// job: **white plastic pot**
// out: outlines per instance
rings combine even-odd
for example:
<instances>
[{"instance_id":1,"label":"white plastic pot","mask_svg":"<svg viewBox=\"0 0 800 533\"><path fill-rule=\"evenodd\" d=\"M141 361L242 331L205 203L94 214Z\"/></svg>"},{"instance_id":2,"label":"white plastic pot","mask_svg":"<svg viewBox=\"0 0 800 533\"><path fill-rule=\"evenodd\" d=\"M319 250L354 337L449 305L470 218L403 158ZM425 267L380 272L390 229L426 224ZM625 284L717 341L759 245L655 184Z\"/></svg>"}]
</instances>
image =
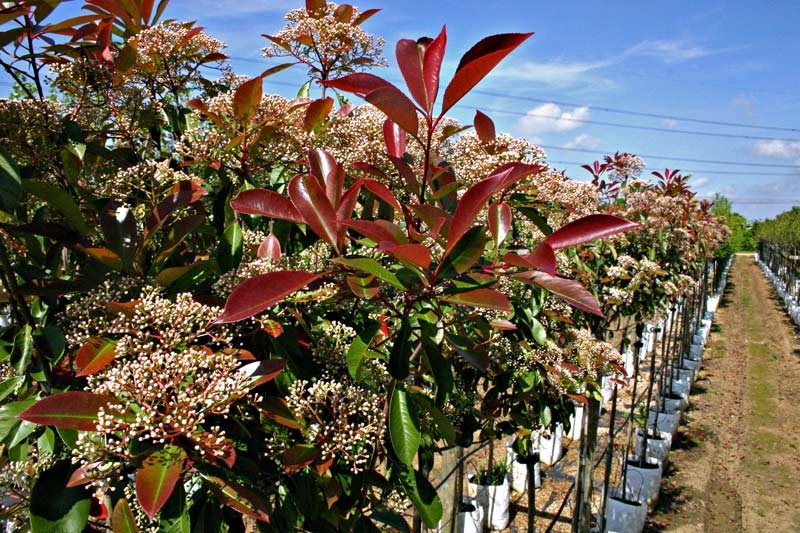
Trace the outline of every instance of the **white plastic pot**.
<instances>
[{"instance_id":1,"label":"white plastic pot","mask_svg":"<svg viewBox=\"0 0 800 533\"><path fill-rule=\"evenodd\" d=\"M647 458L653 458L659 461L662 466L665 463L671 446L672 438L672 434L660 431L655 436L651 430L648 431ZM643 436L645 434L641 428L636 428L634 453L637 457L642 455Z\"/></svg>"},{"instance_id":2,"label":"white plastic pot","mask_svg":"<svg viewBox=\"0 0 800 533\"><path fill-rule=\"evenodd\" d=\"M470 498L464 498L463 502L467 509L457 514L457 531L460 533L482 533L484 521L484 509L476 499Z\"/></svg>"},{"instance_id":3,"label":"white plastic pot","mask_svg":"<svg viewBox=\"0 0 800 533\"><path fill-rule=\"evenodd\" d=\"M506 464L511 465L510 478L511 486L514 491L521 493L527 492L528 486L528 469L527 465L517 461L518 454L513 449L514 439L510 439L506 444L507 451ZM538 460L534 465L534 480L535 488L541 488L541 466Z\"/></svg>"},{"instance_id":4,"label":"white plastic pot","mask_svg":"<svg viewBox=\"0 0 800 533\"><path fill-rule=\"evenodd\" d=\"M558 462L563 455L563 425L558 423L549 436L539 434L538 439L538 447L540 455L540 461L546 465L552 465Z\"/></svg>"},{"instance_id":5,"label":"white plastic pot","mask_svg":"<svg viewBox=\"0 0 800 533\"><path fill-rule=\"evenodd\" d=\"M634 472L642 476L642 487L637 499L641 503L651 506L656 502L660 490L661 474L662 467L660 462L654 458L648 458L647 462L643 464L639 464L639 456L628 456L627 468L629 473Z\"/></svg>"},{"instance_id":6,"label":"white plastic pot","mask_svg":"<svg viewBox=\"0 0 800 533\"><path fill-rule=\"evenodd\" d=\"M650 409L648 417L648 427L652 427L655 421L659 431L669 433L674 436L677 432L680 422L681 412L658 412L658 417L656 421L656 413Z\"/></svg>"},{"instance_id":7,"label":"white plastic pot","mask_svg":"<svg viewBox=\"0 0 800 533\"><path fill-rule=\"evenodd\" d=\"M507 528L510 521L510 500L511 486L507 477L502 485L480 485L473 483L471 477L468 484L470 496L476 499L480 505L484 507L484 526L494 530L501 530Z\"/></svg>"},{"instance_id":8,"label":"white plastic pot","mask_svg":"<svg viewBox=\"0 0 800 533\"><path fill-rule=\"evenodd\" d=\"M579 440L581 436L584 410L584 404L576 402L574 405L574 414L570 416L570 429L566 436L572 440Z\"/></svg>"},{"instance_id":9,"label":"white plastic pot","mask_svg":"<svg viewBox=\"0 0 800 533\"><path fill-rule=\"evenodd\" d=\"M635 500L623 499L614 496L610 496L607 501L605 531L609 532L628 533L640 533L643 531L647 516L647 506Z\"/></svg>"}]
</instances>

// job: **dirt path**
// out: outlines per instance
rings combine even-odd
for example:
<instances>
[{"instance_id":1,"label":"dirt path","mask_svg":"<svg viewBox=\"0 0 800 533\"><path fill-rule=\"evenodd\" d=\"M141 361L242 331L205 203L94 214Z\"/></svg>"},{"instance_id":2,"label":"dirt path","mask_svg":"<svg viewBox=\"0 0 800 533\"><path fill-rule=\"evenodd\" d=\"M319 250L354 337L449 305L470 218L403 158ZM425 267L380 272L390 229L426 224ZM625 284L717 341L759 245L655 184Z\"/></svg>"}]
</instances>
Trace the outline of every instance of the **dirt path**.
<instances>
[{"instance_id":1,"label":"dirt path","mask_svg":"<svg viewBox=\"0 0 800 533\"><path fill-rule=\"evenodd\" d=\"M738 255L734 261L727 287L716 316L706 350L702 369L690 399L691 403L670 455L659 504L645 531L696 532L787 532L800 530L800 336L751 255Z\"/></svg>"}]
</instances>

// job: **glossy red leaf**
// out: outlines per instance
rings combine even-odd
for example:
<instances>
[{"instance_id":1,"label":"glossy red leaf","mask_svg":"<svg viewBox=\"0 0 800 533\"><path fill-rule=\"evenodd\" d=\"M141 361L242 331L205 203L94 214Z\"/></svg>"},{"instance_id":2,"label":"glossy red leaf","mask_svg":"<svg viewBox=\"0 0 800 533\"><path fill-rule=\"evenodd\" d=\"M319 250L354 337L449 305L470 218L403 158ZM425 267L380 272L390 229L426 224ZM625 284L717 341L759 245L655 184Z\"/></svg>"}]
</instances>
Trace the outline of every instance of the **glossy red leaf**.
<instances>
[{"instance_id":1,"label":"glossy red leaf","mask_svg":"<svg viewBox=\"0 0 800 533\"><path fill-rule=\"evenodd\" d=\"M92 462L90 463L84 464L75 470L70 476L65 486L69 488L86 484L104 475L100 469L103 463L99 462Z\"/></svg>"},{"instance_id":2,"label":"glossy red leaf","mask_svg":"<svg viewBox=\"0 0 800 533\"><path fill-rule=\"evenodd\" d=\"M369 93L377 89L388 86L394 87L391 83L375 75L366 73L354 73L332 80L323 81L323 84L332 88L355 94L363 98Z\"/></svg>"},{"instance_id":3,"label":"glossy red leaf","mask_svg":"<svg viewBox=\"0 0 800 533\"><path fill-rule=\"evenodd\" d=\"M441 114L445 114L466 94L490 72L498 63L523 42L533 34L531 33L523 33L521 34L501 34L484 38L471 48L462 58L452 79L445 90Z\"/></svg>"},{"instance_id":4,"label":"glossy red leaf","mask_svg":"<svg viewBox=\"0 0 800 533\"><path fill-rule=\"evenodd\" d=\"M112 513L112 533L137 533L139 531L135 517L126 498L122 498L117 501Z\"/></svg>"},{"instance_id":5,"label":"glossy red leaf","mask_svg":"<svg viewBox=\"0 0 800 533\"><path fill-rule=\"evenodd\" d=\"M429 233L432 238L436 239L441 232L449 235L447 223L450 217L445 211L437 207L430 205L423 204L421 205L412 205L408 207L430 228Z\"/></svg>"},{"instance_id":6,"label":"glossy red leaf","mask_svg":"<svg viewBox=\"0 0 800 533\"><path fill-rule=\"evenodd\" d=\"M368 300L376 296L380 291L380 285L374 281L378 278L374 276L359 277L355 276L348 276L346 279L347 285L355 296L362 299Z\"/></svg>"},{"instance_id":7,"label":"glossy red leaf","mask_svg":"<svg viewBox=\"0 0 800 533\"><path fill-rule=\"evenodd\" d=\"M179 208L192 204L207 194L207 191L203 188L202 183L191 180L185 180L173 185L170 196L160 202L153 210L145 225L143 239L146 241L149 235L160 228L171 214Z\"/></svg>"},{"instance_id":8,"label":"glossy red leaf","mask_svg":"<svg viewBox=\"0 0 800 533\"><path fill-rule=\"evenodd\" d=\"M333 18L338 21L344 23L349 23L354 13L354 9L351 5L347 4L342 4L337 6L334 10L333 14Z\"/></svg>"},{"instance_id":9,"label":"glossy red leaf","mask_svg":"<svg viewBox=\"0 0 800 533\"><path fill-rule=\"evenodd\" d=\"M302 216L304 221L318 236L337 250L339 249L339 227L336 212L321 186L319 180L310 175L299 175L293 178L289 185L289 196L292 202Z\"/></svg>"},{"instance_id":10,"label":"glossy red leaf","mask_svg":"<svg viewBox=\"0 0 800 533\"><path fill-rule=\"evenodd\" d=\"M293 429L301 429L301 424L288 406L287 401L280 397L269 396L264 398L262 402L259 406L259 410L264 416L281 425Z\"/></svg>"},{"instance_id":11,"label":"glossy red leaf","mask_svg":"<svg viewBox=\"0 0 800 533\"><path fill-rule=\"evenodd\" d=\"M226 323L239 321L253 316L265 310L279 302L287 296L303 288L318 278L322 275L299 271L276 271L252 277L239 284L228 297L222 314L216 319L215 323Z\"/></svg>"},{"instance_id":12,"label":"glossy red leaf","mask_svg":"<svg viewBox=\"0 0 800 533\"><path fill-rule=\"evenodd\" d=\"M593 214L574 221L556 230L543 240L556 250L594 241L605 237L637 228L641 225L612 215L602 214Z\"/></svg>"},{"instance_id":13,"label":"glossy red leaf","mask_svg":"<svg viewBox=\"0 0 800 533\"><path fill-rule=\"evenodd\" d=\"M364 96L365 100L379 109L390 119L412 136L417 136L419 125L419 120L416 108L411 100L407 96L394 86L386 86L375 89Z\"/></svg>"},{"instance_id":14,"label":"glossy red leaf","mask_svg":"<svg viewBox=\"0 0 800 533\"><path fill-rule=\"evenodd\" d=\"M93 432L97 430L97 416L101 409L106 410L113 398L84 391L68 391L43 398L18 415L17 418L38 424L52 426L62 429L70 429Z\"/></svg>"},{"instance_id":15,"label":"glossy red leaf","mask_svg":"<svg viewBox=\"0 0 800 533\"><path fill-rule=\"evenodd\" d=\"M446 302L464 306L493 309L508 312L510 311L509 302L507 296L501 292L493 289L484 288L480 288L470 291L441 296L439 299Z\"/></svg>"},{"instance_id":16,"label":"glossy red leaf","mask_svg":"<svg viewBox=\"0 0 800 533\"><path fill-rule=\"evenodd\" d=\"M243 82L235 91L233 97L233 110L235 118L241 121L245 121L254 114L261 101L262 93L263 78L259 76Z\"/></svg>"},{"instance_id":17,"label":"glossy red leaf","mask_svg":"<svg viewBox=\"0 0 800 533\"><path fill-rule=\"evenodd\" d=\"M341 198L344 187L344 168L340 166L331 154L324 150L320 149L311 149L308 158L312 175L317 177L324 185L326 195L331 204L334 208L338 206Z\"/></svg>"},{"instance_id":18,"label":"glossy red leaf","mask_svg":"<svg viewBox=\"0 0 800 533\"><path fill-rule=\"evenodd\" d=\"M257 257L260 259L266 259L275 262L279 260L282 254L280 242L274 234L269 233L259 246L257 252Z\"/></svg>"},{"instance_id":19,"label":"glossy red leaf","mask_svg":"<svg viewBox=\"0 0 800 533\"><path fill-rule=\"evenodd\" d=\"M372 179L363 178L356 181L348 190L346 195L353 195L357 198L358 193L362 187L366 189L375 196L393 208L398 210L402 209L400 204L394 195L391 189L383 183ZM352 211L352 207L347 210L347 216ZM350 218L342 216L344 213L340 213L340 218ZM344 198L341 203L345 203Z\"/></svg>"},{"instance_id":20,"label":"glossy red leaf","mask_svg":"<svg viewBox=\"0 0 800 533\"><path fill-rule=\"evenodd\" d=\"M493 195L503 191L513 183L539 170L540 166L521 163L510 163L500 167L487 177L470 187L464 194L457 205L449 231L445 255L451 250L462 236L474 225L477 215Z\"/></svg>"},{"instance_id":21,"label":"glossy red leaf","mask_svg":"<svg viewBox=\"0 0 800 533\"><path fill-rule=\"evenodd\" d=\"M490 117L478 110L477 109L473 122L476 133L480 140L485 143L489 143L495 140L496 136L496 131L494 123Z\"/></svg>"},{"instance_id":22,"label":"glossy red leaf","mask_svg":"<svg viewBox=\"0 0 800 533\"><path fill-rule=\"evenodd\" d=\"M504 255L503 260L510 265L525 268L533 268L547 273L554 276L556 272L556 257L552 248L549 244L542 242L536 247L532 253L521 255L514 253L508 253Z\"/></svg>"},{"instance_id":23,"label":"glossy red leaf","mask_svg":"<svg viewBox=\"0 0 800 533\"><path fill-rule=\"evenodd\" d=\"M402 244L394 246L380 246L379 249L399 259L404 260L425 270L429 270L432 261L429 247L419 244Z\"/></svg>"},{"instance_id":24,"label":"glossy red leaf","mask_svg":"<svg viewBox=\"0 0 800 533\"><path fill-rule=\"evenodd\" d=\"M170 445L149 455L143 462L136 474L135 483L136 494L140 505L150 519L153 520L171 495L181 476L186 458L186 452L178 446Z\"/></svg>"},{"instance_id":25,"label":"glossy red leaf","mask_svg":"<svg viewBox=\"0 0 800 533\"><path fill-rule=\"evenodd\" d=\"M513 278L541 287L575 307L586 312L600 316L604 316L599 303L592 293L587 290L584 286L577 281L550 275L545 272L536 270L512 275Z\"/></svg>"},{"instance_id":26,"label":"glossy red leaf","mask_svg":"<svg viewBox=\"0 0 800 533\"><path fill-rule=\"evenodd\" d=\"M272 380L282 372L286 365L287 361L282 359L274 359L249 363L239 368L237 372L248 378L247 386L252 389Z\"/></svg>"},{"instance_id":27,"label":"glossy red leaf","mask_svg":"<svg viewBox=\"0 0 800 533\"><path fill-rule=\"evenodd\" d=\"M319 19L327 13L327 4L326 0L305 0L305 7L307 14L313 18Z\"/></svg>"},{"instance_id":28,"label":"glossy red leaf","mask_svg":"<svg viewBox=\"0 0 800 533\"><path fill-rule=\"evenodd\" d=\"M423 66L423 62L424 48L417 41L410 39L402 39L397 42L395 52L397 63L409 91L412 97L422 109L429 113L432 105L427 93L424 81Z\"/></svg>"},{"instance_id":29,"label":"glossy red leaf","mask_svg":"<svg viewBox=\"0 0 800 533\"><path fill-rule=\"evenodd\" d=\"M204 28L199 26L191 29L183 36L179 42L179 46L183 46L187 44L193 37L202 33Z\"/></svg>"},{"instance_id":30,"label":"glossy red leaf","mask_svg":"<svg viewBox=\"0 0 800 533\"><path fill-rule=\"evenodd\" d=\"M305 222L304 218L288 198L274 191L263 189L251 189L240 192L231 202L231 207L237 212L246 214L255 215L301 223Z\"/></svg>"},{"instance_id":31,"label":"glossy red leaf","mask_svg":"<svg viewBox=\"0 0 800 533\"><path fill-rule=\"evenodd\" d=\"M505 202L495 202L490 205L488 211L488 226L494 240L495 246L499 246L503 242L510 231L512 222L512 212L510 206Z\"/></svg>"},{"instance_id":32,"label":"glossy red leaf","mask_svg":"<svg viewBox=\"0 0 800 533\"><path fill-rule=\"evenodd\" d=\"M314 100L309 105L304 116L303 124L305 131L312 132L321 125L322 125L329 115L333 107L333 99L329 97L325 97L327 98Z\"/></svg>"},{"instance_id":33,"label":"glossy red leaf","mask_svg":"<svg viewBox=\"0 0 800 533\"><path fill-rule=\"evenodd\" d=\"M379 243L387 241L393 244L400 244L397 240L395 235L387 228L373 221L361 220L349 220L347 221L342 221L342 224L354 230L368 238L374 242Z\"/></svg>"},{"instance_id":34,"label":"glossy red leaf","mask_svg":"<svg viewBox=\"0 0 800 533\"><path fill-rule=\"evenodd\" d=\"M359 25L377 13L381 11L381 9L373 8L372 9L368 9L360 13L352 23L355 27Z\"/></svg>"},{"instance_id":35,"label":"glossy red leaf","mask_svg":"<svg viewBox=\"0 0 800 533\"><path fill-rule=\"evenodd\" d=\"M516 325L512 322L508 320L502 319L495 319L490 322L490 325L494 328L503 331L513 331L518 329Z\"/></svg>"},{"instance_id":36,"label":"glossy red leaf","mask_svg":"<svg viewBox=\"0 0 800 533\"><path fill-rule=\"evenodd\" d=\"M80 377L90 375L103 369L115 359L115 352L116 342L112 340L99 338L90 338L77 352L76 355L75 363L78 370L75 376Z\"/></svg>"},{"instance_id":37,"label":"glossy red leaf","mask_svg":"<svg viewBox=\"0 0 800 533\"><path fill-rule=\"evenodd\" d=\"M446 29L444 25L438 36L428 44L425 50L423 61L423 69L425 86L430 107L426 109L429 114L432 112L432 108L437 96L439 87L441 66L444 57L447 40Z\"/></svg>"},{"instance_id":38,"label":"glossy red leaf","mask_svg":"<svg viewBox=\"0 0 800 533\"><path fill-rule=\"evenodd\" d=\"M295 472L314 462L320 455L320 450L314 446L309 444L296 444L282 453L281 460L284 466L285 472Z\"/></svg>"},{"instance_id":39,"label":"glossy red leaf","mask_svg":"<svg viewBox=\"0 0 800 533\"><path fill-rule=\"evenodd\" d=\"M406 151L407 145L407 133L394 122L390 120L385 120L383 127L383 134L385 143L389 156L397 158L402 158Z\"/></svg>"},{"instance_id":40,"label":"glossy red leaf","mask_svg":"<svg viewBox=\"0 0 800 533\"><path fill-rule=\"evenodd\" d=\"M221 500L226 505L245 515L266 523L270 522L267 506L262 498L252 490L244 486L232 481L226 481L215 476L203 475L203 477L208 483L210 488L217 498Z\"/></svg>"}]
</instances>

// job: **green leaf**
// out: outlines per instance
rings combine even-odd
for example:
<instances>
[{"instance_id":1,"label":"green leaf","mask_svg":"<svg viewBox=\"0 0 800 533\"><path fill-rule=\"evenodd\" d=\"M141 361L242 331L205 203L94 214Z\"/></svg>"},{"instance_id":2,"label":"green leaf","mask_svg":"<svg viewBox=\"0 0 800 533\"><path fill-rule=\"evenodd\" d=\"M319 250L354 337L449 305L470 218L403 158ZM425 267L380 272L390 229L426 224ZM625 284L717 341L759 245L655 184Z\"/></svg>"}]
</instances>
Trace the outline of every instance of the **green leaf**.
<instances>
[{"instance_id":1,"label":"green leaf","mask_svg":"<svg viewBox=\"0 0 800 533\"><path fill-rule=\"evenodd\" d=\"M409 363L413 348L411 340L411 327L406 320L402 325L395 338L390 352L389 361L389 371L393 378L400 380L405 379L409 374Z\"/></svg>"},{"instance_id":2,"label":"green leaf","mask_svg":"<svg viewBox=\"0 0 800 533\"><path fill-rule=\"evenodd\" d=\"M35 397L21 401L8 403L0 407L0 440L4 440L8 436L19 421L17 418L20 414L36 402Z\"/></svg>"},{"instance_id":3,"label":"green leaf","mask_svg":"<svg viewBox=\"0 0 800 533\"><path fill-rule=\"evenodd\" d=\"M456 435L454 426L447 416L434 403L430 398L420 393L414 393L410 396L414 403L418 405L420 412L424 412L430 415L442 438L446 441L448 445L455 445Z\"/></svg>"},{"instance_id":4,"label":"green leaf","mask_svg":"<svg viewBox=\"0 0 800 533\"><path fill-rule=\"evenodd\" d=\"M84 487L67 488L67 482L74 468L67 459L56 463L53 467L42 473L32 488L30 500L30 524L32 533L69 533L83 531L88 519L91 503L89 493Z\"/></svg>"},{"instance_id":5,"label":"green leaf","mask_svg":"<svg viewBox=\"0 0 800 533\"><path fill-rule=\"evenodd\" d=\"M357 380L363 359L374 337L380 329L380 323L375 323L360 330L358 334L351 344L348 350L347 355L348 372L352 378Z\"/></svg>"},{"instance_id":6,"label":"green leaf","mask_svg":"<svg viewBox=\"0 0 800 533\"><path fill-rule=\"evenodd\" d=\"M55 451L56 439L55 432L49 428L45 428L44 432L39 437L37 440L37 446L40 452L43 453L52 455Z\"/></svg>"},{"instance_id":7,"label":"green leaf","mask_svg":"<svg viewBox=\"0 0 800 533\"><path fill-rule=\"evenodd\" d=\"M43 398L19 414L18 418L42 425L51 425L59 428L72 429L83 431L97 431L96 423L99 410L108 407L111 397L83 391L68 391Z\"/></svg>"},{"instance_id":8,"label":"green leaf","mask_svg":"<svg viewBox=\"0 0 800 533\"><path fill-rule=\"evenodd\" d=\"M178 482L170 497L162 508L159 514L159 533L190 533L191 525L186 502L186 493L182 485Z\"/></svg>"},{"instance_id":9,"label":"green leaf","mask_svg":"<svg viewBox=\"0 0 800 533\"><path fill-rule=\"evenodd\" d=\"M30 325L26 325L15 335L14 342L14 350L12 356L12 365L18 374L24 375L26 372L31 360L33 347L33 340L32 329Z\"/></svg>"},{"instance_id":10,"label":"green leaf","mask_svg":"<svg viewBox=\"0 0 800 533\"><path fill-rule=\"evenodd\" d=\"M31 422L23 421L19 421L17 425L10 431L7 438L8 442L7 447L13 448L28 438L38 426Z\"/></svg>"},{"instance_id":11,"label":"green leaf","mask_svg":"<svg viewBox=\"0 0 800 533\"><path fill-rule=\"evenodd\" d=\"M7 213L13 213L21 197L22 191L20 175L19 169L12 157L1 145L0 148L0 211L4 211Z\"/></svg>"},{"instance_id":12,"label":"green leaf","mask_svg":"<svg viewBox=\"0 0 800 533\"><path fill-rule=\"evenodd\" d=\"M48 206L60 212L64 217L64 222L73 229L82 235L88 235L90 231L77 204L71 195L54 185L44 182L33 180L23 180L22 187L25 192L34 196L45 202Z\"/></svg>"},{"instance_id":13,"label":"green leaf","mask_svg":"<svg viewBox=\"0 0 800 533\"><path fill-rule=\"evenodd\" d=\"M217 258L221 271L224 272L235 269L239 264L241 260L243 251L243 232L239 223L235 221L225 228L218 250Z\"/></svg>"},{"instance_id":14,"label":"green leaf","mask_svg":"<svg viewBox=\"0 0 800 533\"><path fill-rule=\"evenodd\" d=\"M409 498L420 517L424 523L428 528L436 528L442 517L443 511L442 504L436 491L427 478L420 473L408 467L400 474L400 479L406 494Z\"/></svg>"},{"instance_id":15,"label":"green leaf","mask_svg":"<svg viewBox=\"0 0 800 533\"><path fill-rule=\"evenodd\" d=\"M370 518L391 527L395 531L402 533L411 533L411 530L408 524L400 513L387 509L376 509L370 514Z\"/></svg>"},{"instance_id":16,"label":"green leaf","mask_svg":"<svg viewBox=\"0 0 800 533\"><path fill-rule=\"evenodd\" d=\"M417 416L411 413L406 391L399 386L395 386L390 404L389 432L392 446L399 459L410 468L413 464L421 442L421 435L417 423Z\"/></svg>"},{"instance_id":17,"label":"green leaf","mask_svg":"<svg viewBox=\"0 0 800 533\"><path fill-rule=\"evenodd\" d=\"M0 402L8 396L16 392L16 391L25 380L25 376L15 376L0 382Z\"/></svg>"},{"instance_id":18,"label":"green leaf","mask_svg":"<svg viewBox=\"0 0 800 533\"><path fill-rule=\"evenodd\" d=\"M543 346L547 344L547 333L546 329L541 322L536 319L532 317L531 320L532 324L532 328L531 328L534 339L537 343Z\"/></svg>"},{"instance_id":19,"label":"green leaf","mask_svg":"<svg viewBox=\"0 0 800 533\"><path fill-rule=\"evenodd\" d=\"M404 291L406 288L395 274L383 266L376 260L372 258L334 258L330 261L337 263L371 274L397 288Z\"/></svg>"},{"instance_id":20,"label":"green leaf","mask_svg":"<svg viewBox=\"0 0 800 533\"><path fill-rule=\"evenodd\" d=\"M112 528L113 533L138 533L138 527L134 515L126 498L121 498L115 506L112 515Z\"/></svg>"},{"instance_id":21,"label":"green leaf","mask_svg":"<svg viewBox=\"0 0 800 533\"><path fill-rule=\"evenodd\" d=\"M466 232L463 236L452 248L440 265L437 271L437 276L448 278L454 277L467 271L480 260L483 255L486 243L488 240L484 232L483 226L474 226Z\"/></svg>"},{"instance_id":22,"label":"green leaf","mask_svg":"<svg viewBox=\"0 0 800 533\"><path fill-rule=\"evenodd\" d=\"M178 446L170 445L149 455L136 473L135 485L137 498L142 508L152 521L167 501L175 488L181 476L186 458L186 452Z\"/></svg>"}]
</instances>

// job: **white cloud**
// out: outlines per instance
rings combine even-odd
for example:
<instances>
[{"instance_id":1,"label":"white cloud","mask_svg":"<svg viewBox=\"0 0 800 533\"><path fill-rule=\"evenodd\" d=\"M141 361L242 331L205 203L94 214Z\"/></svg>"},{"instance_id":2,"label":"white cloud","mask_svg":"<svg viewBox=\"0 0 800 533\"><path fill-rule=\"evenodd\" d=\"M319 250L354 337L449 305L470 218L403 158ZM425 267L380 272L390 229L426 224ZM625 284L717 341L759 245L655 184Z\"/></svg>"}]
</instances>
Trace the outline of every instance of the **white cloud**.
<instances>
[{"instance_id":1,"label":"white cloud","mask_svg":"<svg viewBox=\"0 0 800 533\"><path fill-rule=\"evenodd\" d=\"M783 159L791 159L800 157L800 141L768 140L770 141L759 141L754 148L756 155L770 158Z\"/></svg>"},{"instance_id":2,"label":"white cloud","mask_svg":"<svg viewBox=\"0 0 800 533\"><path fill-rule=\"evenodd\" d=\"M706 185L710 183L711 181L710 179L706 177L702 177L696 178L692 177L692 186L696 188L698 188Z\"/></svg>"},{"instance_id":3,"label":"white cloud","mask_svg":"<svg viewBox=\"0 0 800 533\"><path fill-rule=\"evenodd\" d=\"M528 135L550 132L560 132L569 131L581 127L584 121L588 119L590 115L588 106L578 107L571 111L564 111L557 104L551 103L546 103L529 110L526 115L519 120L518 125L519 130Z\"/></svg>"},{"instance_id":4,"label":"white cloud","mask_svg":"<svg viewBox=\"0 0 800 533\"><path fill-rule=\"evenodd\" d=\"M677 127L679 122L674 119L671 119L667 118L669 119L664 119L663 118L662 123L665 127L673 129Z\"/></svg>"},{"instance_id":5,"label":"white cloud","mask_svg":"<svg viewBox=\"0 0 800 533\"><path fill-rule=\"evenodd\" d=\"M581 133L572 140L564 144L562 148L572 149L577 148L596 148L600 146L600 140L588 134Z\"/></svg>"},{"instance_id":6,"label":"white cloud","mask_svg":"<svg viewBox=\"0 0 800 533\"><path fill-rule=\"evenodd\" d=\"M712 50L700 45L692 44L684 40L645 40L627 49L624 54L651 57L659 59L666 63L675 63L687 61L725 52L726 50Z\"/></svg>"},{"instance_id":7,"label":"white cloud","mask_svg":"<svg viewBox=\"0 0 800 533\"><path fill-rule=\"evenodd\" d=\"M564 87L578 84L590 80L594 83L599 83L603 81L598 78L596 71L612 64L614 60L604 60L592 62L570 61L554 60L556 61L540 62L531 61L515 65L511 68L505 67L494 72L493 76L513 79L533 83L537 83L559 87Z\"/></svg>"}]
</instances>

